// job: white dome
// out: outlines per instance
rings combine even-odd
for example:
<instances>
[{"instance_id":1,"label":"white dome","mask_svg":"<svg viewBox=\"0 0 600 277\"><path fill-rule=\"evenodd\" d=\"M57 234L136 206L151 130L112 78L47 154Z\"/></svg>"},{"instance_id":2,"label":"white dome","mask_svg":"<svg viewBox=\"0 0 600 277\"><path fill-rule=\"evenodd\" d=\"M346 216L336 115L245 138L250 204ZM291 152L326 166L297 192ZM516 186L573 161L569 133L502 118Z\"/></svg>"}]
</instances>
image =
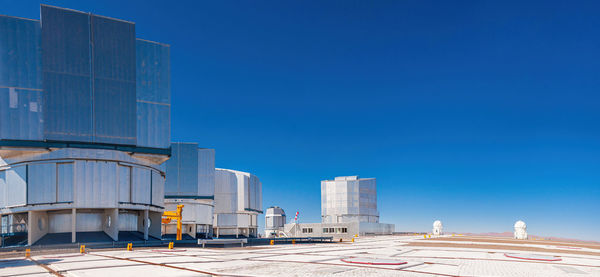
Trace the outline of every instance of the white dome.
<instances>
[{"instance_id":1,"label":"white dome","mask_svg":"<svg viewBox=\"0 0 600 277\"><path fill-rule=\"evenodd\" d=\"M440 220L436 220L435 222L434 220L433 227L436 228L442 227L442 222Z\"/></svg>"},{"instance_id":2,"label":"white dome","mask_svg":"<svg viewBox=\"0 0 600 277\"><path fill-rule=\"evenodd\" d=\"M526 224L522 221L520 220L516 222L514 226L516 228L526 228Z\"/></svg>"}]
</instances>

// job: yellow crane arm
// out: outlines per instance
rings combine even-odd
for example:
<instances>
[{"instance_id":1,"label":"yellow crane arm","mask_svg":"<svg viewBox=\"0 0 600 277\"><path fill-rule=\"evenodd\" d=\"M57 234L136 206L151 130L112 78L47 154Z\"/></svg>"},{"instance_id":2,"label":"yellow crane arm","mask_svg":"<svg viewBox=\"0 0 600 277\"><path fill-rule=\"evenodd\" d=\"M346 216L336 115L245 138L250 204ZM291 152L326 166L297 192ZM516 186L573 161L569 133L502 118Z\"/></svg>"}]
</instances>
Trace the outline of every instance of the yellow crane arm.
<instances>
[{"instance_id":1,"label":"yellow crane arm","mask_svg":"<svg viewBox=\"0 0 600 277\"><path fill-rule=\"evenodd\" d=\"M177 205L177 210L175 211L165 211L162 216L162 220L161 221L166 224L171 222L171 220L177 220L177 233L176 240L182 240L182 210L184 206L185 205Z\"/></svg>"}]
</instances>

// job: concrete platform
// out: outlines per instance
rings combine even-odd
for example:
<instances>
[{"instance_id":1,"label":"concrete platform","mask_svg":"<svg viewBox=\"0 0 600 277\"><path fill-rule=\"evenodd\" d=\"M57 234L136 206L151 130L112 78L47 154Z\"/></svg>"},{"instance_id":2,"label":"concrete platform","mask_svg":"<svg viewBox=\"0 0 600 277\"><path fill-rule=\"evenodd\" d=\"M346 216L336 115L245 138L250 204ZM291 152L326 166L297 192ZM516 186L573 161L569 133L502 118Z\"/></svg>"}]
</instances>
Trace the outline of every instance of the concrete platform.
<instances>
[{"instance_id":1,"label":"concrete platform","mask_svg":"<svg viewBox=\"0 0 600 277\"><path fill-rule=\"evenodd\" d=\"M496 245L488 245L484 248L467 240L454 243L452 247L420 244L428 240L415 236L377 236L357 238L354 242L311 244L280 244L259 246L223 248L175 247L175 251L155 251L162 248L135 248L132 252L121 249L107 251L90 249L88 254L46 254L33 252L31 261L22 258L12 259L0 259L0 276L49 276L50 269L64 276L208 276L212 275L227 276L430 276L600 276L600 253L590 251L599 245L578 245L576 249L563 250L541 244L533 250L507 251ZM517 259L505 256L506 253L535 257L543 256L560 257L562 261L541 261ZM359 261L401 261L407 263L402 265L382 264L350 264L341 260L353 258ZM47 269L34 262L47 264ZM514 242L506 240L507 245Z\"/></svg>"}]
</instances>

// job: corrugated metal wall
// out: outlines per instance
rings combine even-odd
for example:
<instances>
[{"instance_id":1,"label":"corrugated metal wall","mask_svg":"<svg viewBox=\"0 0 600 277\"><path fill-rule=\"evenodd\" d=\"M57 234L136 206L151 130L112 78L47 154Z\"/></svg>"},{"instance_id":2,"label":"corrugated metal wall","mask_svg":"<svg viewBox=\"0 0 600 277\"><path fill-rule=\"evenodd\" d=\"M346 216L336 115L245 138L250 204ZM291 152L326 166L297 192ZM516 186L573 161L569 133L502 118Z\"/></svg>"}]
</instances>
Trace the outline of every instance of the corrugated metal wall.
<instances>
[{"instance_id":1,"label":"corrugated metal wall","mask_svg":"<svg viewBox=\"0 0 600 277\"><path fill-rule=\"evenodd\" d=\"M135 27L133 23L92 15L90 19L92 32L93 94L94 138L95 142L136 145L136 60Z\"/></svg>"},{"instance_id":2,"label":"corrugated metal wall","mask_svg":"<svg viewBox=\"0 0 600 277\"><path fill-rule=\"evenodd\" d=\"M0 138L30 140L43 140L42 90L41 47L41 31L39 21L22 19L5 16L0 16Z\"/></svg>"},{"instance_id":3,"label":"corrugated metal wall","mask_svg":"<svg viewBox=\"0 0 600 277\"><path fill-rule=\"evenodd\" d=\"M85 13L41 5L42 37L42 51L43 81L45 109L45 138L52 140L59 140L92 142L93 130L91 81L90 34L89 15Z\"/></svg>"},{"instance_id":4,"label":"corrugated metal wall","mask_svg":"<svg viewBox=\"0 0 600 277\"><path fill-rule=\"evenodd\" d=\"M198 149L198 196L214 196L215 190L215 149Z\"/></svg>"},{"instance_id":5,"label":"corrugated metal wall","mask_svg":"<svg viewBox=\"0 0 600 277\"><path fill-rule=\"evenodd\" d=\"M170 75L170 48L168 45L137 39L136 42L136 65L137 129L137 144L140 146L160 148L168 148L170 145L170 96L171 92Z\"/></svg>"}]
</instances>

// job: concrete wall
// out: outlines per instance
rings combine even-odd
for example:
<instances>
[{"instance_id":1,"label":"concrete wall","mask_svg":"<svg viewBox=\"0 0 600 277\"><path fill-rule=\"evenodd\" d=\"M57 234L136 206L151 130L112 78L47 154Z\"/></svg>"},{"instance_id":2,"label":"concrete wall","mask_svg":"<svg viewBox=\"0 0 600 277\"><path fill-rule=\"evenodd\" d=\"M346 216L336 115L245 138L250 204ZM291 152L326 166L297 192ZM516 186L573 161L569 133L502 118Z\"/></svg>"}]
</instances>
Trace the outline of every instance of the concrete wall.
<instances>
[{"instance_id":1,"label":"concrete wall","mask_svg":"<svg viewBox=\"0 0 600 277\"><path fill-rule=\"evenodd\" d=\"M106 209L104 212L103 231L114 240L116 241L118 240L119 228L119 213L118 209Z\"/></svg>"},{"instance_id":2,"label":"concrete wall","mask_svg":"<svg viewBox=\"0 0 600 277\"><path fill-rule=\"evenodd\" d=\"M28 211L28 245L32 245L45 235L48 233L48 216L46 211Z\"/></svg>"}]
</instances>

